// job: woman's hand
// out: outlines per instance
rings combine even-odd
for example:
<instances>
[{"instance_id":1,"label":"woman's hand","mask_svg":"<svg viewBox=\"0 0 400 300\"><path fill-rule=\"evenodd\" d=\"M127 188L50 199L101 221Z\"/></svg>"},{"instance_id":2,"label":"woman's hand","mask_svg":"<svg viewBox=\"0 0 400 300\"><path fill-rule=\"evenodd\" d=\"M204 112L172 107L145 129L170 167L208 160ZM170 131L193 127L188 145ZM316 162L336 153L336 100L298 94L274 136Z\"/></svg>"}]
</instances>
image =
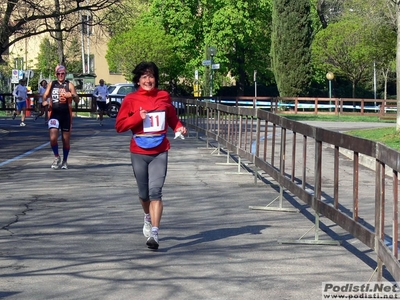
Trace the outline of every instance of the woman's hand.
<instances>
[{"instance_id":1,"label":"woman's hand","mask_svg":"<svg viewBox=\"0 0 400 300\"><path fill-rule=\"evenodd\" d=\"M187 130L186 127L183 126L179 128L175 131L177 132L181 132L183 134L181 135L186 135L187 134Z\"/></svg>"},{"instance_id":2,"label":"woman's hand","mask_svg":"<svg viewBox=\"0 0 400 300\"><path fill-rule=\"evenodd\" d=\"M146 109L145 111L141 106L139 112L141 117L143 120L146 119L147 113Z\"/></svg>"}]
</instances>

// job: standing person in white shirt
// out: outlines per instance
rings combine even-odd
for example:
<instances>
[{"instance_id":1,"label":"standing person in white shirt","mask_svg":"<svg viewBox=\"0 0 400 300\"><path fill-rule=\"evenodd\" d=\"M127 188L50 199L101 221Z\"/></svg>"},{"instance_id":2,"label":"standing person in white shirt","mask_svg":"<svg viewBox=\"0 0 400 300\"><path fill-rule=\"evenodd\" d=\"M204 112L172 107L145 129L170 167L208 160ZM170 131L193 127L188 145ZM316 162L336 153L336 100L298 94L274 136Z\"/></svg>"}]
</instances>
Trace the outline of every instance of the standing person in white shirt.
<instances>
[{"instance_id":1,"label":"standing person in white shirt","mask_svg":"<svg viewBox=\"0 0 400 300\"><path fill-rule=\"evenodd\" d=\"M26 112L26 102L28 95L28 91L27 89L25 80L21 79L20 81L19 79L19 83L15 88L13 92L13 96L15 97L16 105L16 111L14 111L12 119L14 120L16 116L21 114L21 121L20 126L26 126L25 122L24 124Z\"/></svg>"},{"instance_id":2,"label":"standing person in white shirt","mask_svg":"<svg viewBox=\"0 0 400 300\"><path fill-rule=\"evenodd\" d=\"M96 101L98 109L100 124L100 126L103 126L103 116L107 109L106 99L108 95L108 88L105 84L104 80L100 78L99 83L99 85L95 87L93 94L93 95L96 99Z\"/></svg>"},{"instance_id":3,"label":"standing person in white shirt","mask_svg":"<svg viewBox=\"0 0 400 300\"><path fill-rule=\"evenodd\" d=\"M38 92L40 96L38 102L38 103L40 107L40 112L35 118L35 122L40 116L45 115L45 123L47 123L47 111L48 105L44 106L42 105L43 99L43 94L45 93L47 86L47 82L46 80L42 80L40 83L39 91Z\"/></svg>"}]
</instances>

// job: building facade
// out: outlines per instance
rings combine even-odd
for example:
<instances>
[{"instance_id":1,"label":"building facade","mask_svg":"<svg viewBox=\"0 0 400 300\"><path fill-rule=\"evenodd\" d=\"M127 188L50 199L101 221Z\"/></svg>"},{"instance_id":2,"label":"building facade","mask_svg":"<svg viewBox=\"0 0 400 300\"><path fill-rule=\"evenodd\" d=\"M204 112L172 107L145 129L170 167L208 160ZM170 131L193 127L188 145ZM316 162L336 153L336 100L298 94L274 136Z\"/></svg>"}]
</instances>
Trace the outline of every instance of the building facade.
<instances>
[{"instance_id":1,"label":"building facade","mask_svg":"<svg viewBox=\"0 0 400 300\"><path fill-rule=\"evenodd\" d=\"M95 83L97 84L100 79L104 79L107 84L122 83L128 82L122 74L110 73L107 61L105 57L107 50L107 44L109 37L105 35L99 35L99 29L96 33L96 27L91 34L81 34L82 52L82 59L85 63L85 66L82 66L82 75L89 74L95 77ZM12 45L9 49L9 59L14 69L23 70L37 70L38 56L40 49L39 45L43 39L51 36L48 34L43 34L41 35L33 36L20 41ZM87 62L90 59L89 68L89 72L88 73ZM66 42L65 48L68 46L68 42Z\"/></svg>"}]
</instances>

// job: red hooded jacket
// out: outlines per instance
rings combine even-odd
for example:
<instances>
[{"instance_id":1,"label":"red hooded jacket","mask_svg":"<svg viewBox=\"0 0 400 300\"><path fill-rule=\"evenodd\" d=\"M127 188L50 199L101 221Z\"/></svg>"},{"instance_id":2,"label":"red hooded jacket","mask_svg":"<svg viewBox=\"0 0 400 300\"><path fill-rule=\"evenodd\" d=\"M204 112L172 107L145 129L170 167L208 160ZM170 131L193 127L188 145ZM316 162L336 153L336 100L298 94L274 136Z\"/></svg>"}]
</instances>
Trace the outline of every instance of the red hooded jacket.
<instances>
[{"instance_id":1,"label":"red hooded jacket","mask_svg":"<svg viewBox=\"0 0 400 300\"><path fill-rule=\"evenodd\" d=\"M147 91L139 87L138 90L125 96L117 116L115 127L117 132L119 133L131 130L133 135L138 134L149 133L149 129L145 132L144 127L145 122L141 117L139 112L141 108L147 111L150 117L154 115L154 119L157 124L158 118L162 118L164 126L159 126L147 127L152 129L150 133L161 134L166 134L169 126L175 133L179 127L183 126L177 117L175 107L173 106L171 98L168 92L162 90L154 89ZM147 149L142 148L137 145L134 138L131 138L130 147L130 152L140 154L145 154L149 155L164 152L170 149L170 143L166 136L161 144L153 148Z\"/></svg>"}]
</instances>

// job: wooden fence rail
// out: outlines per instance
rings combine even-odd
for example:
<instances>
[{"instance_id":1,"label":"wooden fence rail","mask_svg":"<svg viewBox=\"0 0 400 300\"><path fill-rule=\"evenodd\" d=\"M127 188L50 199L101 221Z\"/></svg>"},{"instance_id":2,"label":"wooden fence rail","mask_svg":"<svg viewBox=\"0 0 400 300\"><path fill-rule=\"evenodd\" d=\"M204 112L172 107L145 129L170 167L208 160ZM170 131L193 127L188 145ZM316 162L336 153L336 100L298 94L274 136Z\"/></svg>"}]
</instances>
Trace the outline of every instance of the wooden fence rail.
<instances>
[{"instance_id":1,"label":"wooden fence rail","mask_svg":"<svg viewBox=\"0 0 400 300\"><path fill-rule=\"evenodd\" d=\"M314 210L317 228L320 215L328 218L374 251L376 255L378 280L382 279L383 268L387 269L396 281L400 283L400 266L398 258L398 175L400 168L400 153L382 144L290 120L262 109L232 106L192 99L179 99L186 105L187 113L182 117L188 127L205 136L208 141L214 141L229 154L237 156L239 162L243 159L249 161L254 167L253 171L257 179L261 171L264 172L279 184L280 188L287 190ZM360 164L360 156L368 157L376 162L372 169L366 168ZM351 153L352 160L339 154L342 149ZM346 181L340 176L345 173L352 175L352 181ZM352 197L347 196L350 189ZM317 235L313 242L318 241Z\"/></svg>"},{"instance_id":2,"label":"wooden fence rail","mask_svg":"<svg viewBox=\"0 0 400 300\"><path fill-rule=\"evenodd\" d=\"M381 279L384 266L396 281L400 283L400 265L398 259L398 174L400 167L400 153L381 144L320 128L314 127L279 116L275 113L281 111L290 111L294 113L362 114L376 115L382 118L398 114L395 103L385 100L358 99L243 97L228 98L198 99L190 98L174 98L173 100L184 104L186 108L184 115L180 116L190 128L217 142L220 147L242 159L249 161L253 164L256 179L260 169L273 178L281 188L289 191L315 211L316 225L321 215L334 222L366 245L376 253L378 269L378 279ZM82 100L74 109L78 111L95 111L95 103L90 94L81 94ZM14 109L13 97L9 94L0 94L4 100L0 106L1 110L10 111ZM360 155L371 158L375 163L375 169L364 169L360 164ZM349 151L353 159L349 169L349 161L338 153L343 149ZM343 182L340 175L344 172L352 174L352 182ZM352 199L343 196L343 189L352 189ZM333 170L332 174L326 174L326 169Z\"/></svg>"}]
</instances>

